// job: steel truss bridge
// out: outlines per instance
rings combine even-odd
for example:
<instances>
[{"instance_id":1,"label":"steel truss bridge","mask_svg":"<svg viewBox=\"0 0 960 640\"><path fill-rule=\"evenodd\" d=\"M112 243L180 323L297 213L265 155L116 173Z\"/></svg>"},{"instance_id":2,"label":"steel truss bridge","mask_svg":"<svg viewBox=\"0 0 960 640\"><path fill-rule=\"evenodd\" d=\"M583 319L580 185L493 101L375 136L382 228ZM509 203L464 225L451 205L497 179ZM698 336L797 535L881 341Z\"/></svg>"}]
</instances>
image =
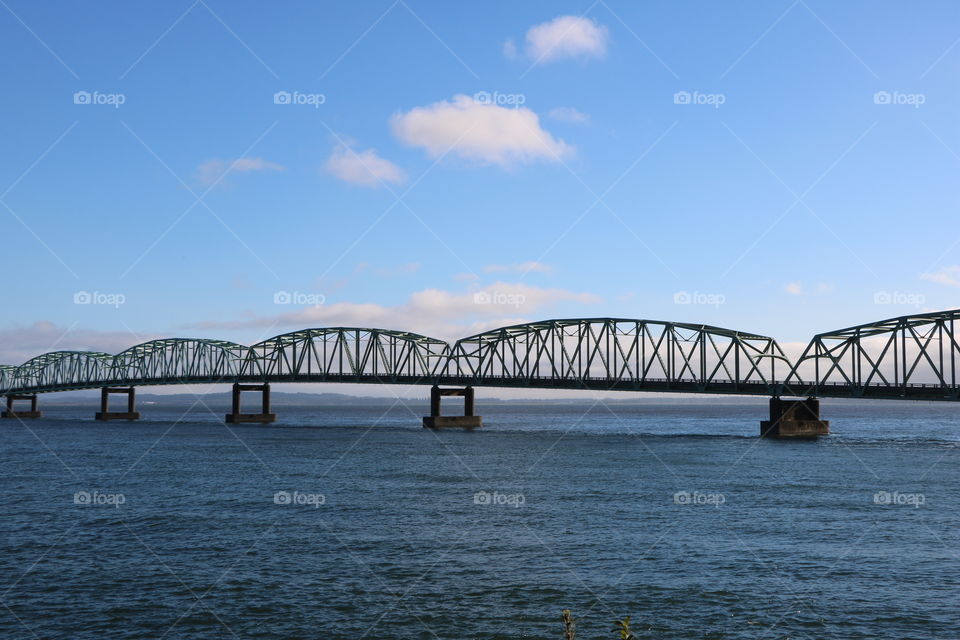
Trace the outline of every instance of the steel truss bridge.
<instances>
[{"instance_id":1,"label":"steel truss bridge","mask_svg":"<svg viewBox=\"0 0 960 640\"><path fill-rule=\"evenodd\" d=\"M53 351L19 365L0 365L0 395L8 396L97 388L216 383L252 384L314 382L439 385L738 394L769 396L878 398L920 400L958 400L957 368L960 350L953 323L960 318L960 310L903 316L816 335L795 362L790 360L774 338L701 324L610 318L550 320L500 328L461 339L454 343L403 331L340 327L306 329L283 334L250 346L220 340L173 338L144 342L115 355L89 351Z\"/></svg>"}]
</instances>

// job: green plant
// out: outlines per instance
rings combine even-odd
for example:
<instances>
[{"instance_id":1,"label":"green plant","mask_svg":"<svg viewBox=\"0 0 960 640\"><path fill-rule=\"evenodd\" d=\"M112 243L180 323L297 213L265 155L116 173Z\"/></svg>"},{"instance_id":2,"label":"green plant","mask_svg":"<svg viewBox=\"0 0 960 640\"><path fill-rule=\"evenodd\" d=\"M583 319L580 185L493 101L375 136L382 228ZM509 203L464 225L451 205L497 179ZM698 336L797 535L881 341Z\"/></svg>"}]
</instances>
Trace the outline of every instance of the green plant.
<instances>
[{"instance_id":1,"label":"green plant","mask_svg":"<svg viewBox=\"0 0 960 640\"><path fill-rule=\"evenodd\" d=\"M619 621L614 621L615 626L613 631L618 632L620 640L637 640L636 636L630 631L630 617L628 616Z\"/></svg>"},{"instance_id":2,"label":"green plant","mask_svg":"<svg viewBox=\"0 0 960 640\"><path fill-rule=\"evenodd\" d=\"M565 640L575 640L575 623L573 619L571 611L565 608L562 612L561 618L564 624L565 636Z\"/></svg>"}]
</instances>

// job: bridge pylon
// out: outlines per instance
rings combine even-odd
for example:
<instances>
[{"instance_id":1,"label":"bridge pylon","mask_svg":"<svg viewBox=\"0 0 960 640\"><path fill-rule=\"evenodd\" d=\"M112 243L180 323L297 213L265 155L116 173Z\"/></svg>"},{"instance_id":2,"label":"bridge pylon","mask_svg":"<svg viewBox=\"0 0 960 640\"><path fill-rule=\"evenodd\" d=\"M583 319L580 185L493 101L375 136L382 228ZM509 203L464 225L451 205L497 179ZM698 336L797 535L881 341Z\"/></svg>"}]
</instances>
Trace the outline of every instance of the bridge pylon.
<instances>
[{"instance_id":1,"label":"bridge pylon","mask_svg":"<svg viewBox=\"0 0 960 640\"><path fill-rule=\"evenodd\" d=\"M276 421L276 413L271 413L270 396L270 383L258 384L244 384L234 383L232 391L232 412L226 415L224 420L228 423L270 423ZM261 391L261 413L241 413L241 394L245 391Z\"/></svg>"},{"instance_id":2,"label":"bridge pylon","mask_svg":"<svg viewBox=\"0 0 960 640\"><path fill-rule=\"evenodd\" d=\"M15 394L6 396L6 410L0 413L0 417L11 419L36 418L42 417L41 413L38 409L38 396L35 394ZM31 406L30 411L14 411L14 403L16 400L30 400Z\"/></svg>"},{"instance_id":3,"label":"bridge pylon","mask_svg":"<svg viewBox=\"0 0 960 640\"><path fill-rule=\"evenodd\" d=\"M820 419L819 400L812 397L802 400L784 400L778 397L772 397L769 404L770 410L770 420L760 422L760 435L764 437L786 439L816 439L819 435L829 435L829 422Z\"/></svg>"},{"instance_id":4,"label":"bridge pylon","mask_svg":"<svg viewBox=\"0 0 960 640\"><path fill-rule=\"evenodd\" d=\"M101 388L101 402L100 411L95 414L95 419L100 421L115 420L135 420L140 418L140 413L135 410L135 388L131 386L122 388L114 387L105 387ZM109 394L127 394L127 412L111 412L109 409Z\"/></svg>"},{"instance_id":5,"label":"bridge pylon","mask_svg":"<svg viewBox=\"0 0 960 640\"><path fill-rule=\"evenodd\" d=\"M472 429L482 427L482 417L475 415L474 389L471 385L464 388L447 388L441 389L437 384L431 388L431 415L423 417L423 427L433 429L450 427ZM441 400L442 396L460 396L464 398L464 416L441 416Z\"/></svg>"}]
</instances>

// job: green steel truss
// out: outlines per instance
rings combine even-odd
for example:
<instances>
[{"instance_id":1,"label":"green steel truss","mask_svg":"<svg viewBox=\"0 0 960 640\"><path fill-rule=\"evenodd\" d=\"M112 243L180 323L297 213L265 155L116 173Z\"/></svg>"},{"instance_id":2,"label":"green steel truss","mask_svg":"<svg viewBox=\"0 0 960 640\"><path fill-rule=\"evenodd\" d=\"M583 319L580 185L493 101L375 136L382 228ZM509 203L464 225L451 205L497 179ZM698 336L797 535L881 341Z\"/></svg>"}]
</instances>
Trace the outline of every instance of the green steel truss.
<instances>
[{"instance_id":1,"label":"green steel truss","mask_svg":"<svg viewBox=\"0 0 960 640\"><path fill-rule=\"evenodd\" d=\"M814 337L797 361L785 383L794 393L816 395L835 395L838 387L847 396L941 400L958 400L957 366L960 361L960 347L954 325L960 318L960 309L908 315L819 334Z\"/></svg>"},{"instance_id":2,"label":"green steel truss","mask_svg":"<svg viewBox=\"0 0 960 640\"><path fill-rule=\"evenodd\" d=\"M794 365L773 338L706 325L619 318L560 319L508 326L464 338L451 345L438 339L408 332L350 327L314 328L285 333L250 346L219 340L176 338L147 341L115 355L84 351L56 351L38 356L18 366L0 365L0 394L37 393L102 387L245 382L339 382L466 385L563 389L666 391L768 395L870 397L945 400L958 400L957 367L960 351L953 327L960 310L905 316L816 335Z\"/></svg>"},{"instance_id":3,"label":"green steel truss","mask_svg":"<svg viewBox=\"0 0 960 640\"><path fill-rule=\"evenodd\" d=\"M774 384L778 360L785 361L785 357L777 342L768 337L709 326L635 319L594 318L556 320L509 326L462 339L454 345L447 365L461 376L475 379L477 385L502 379L526 380L531 387L543 381L567 382L569 386L594 381L611 386L644 386L648 384L698 386L705 390L712 385L727 387L738 384L770 386Z\"/></svg>"}]
</instances>

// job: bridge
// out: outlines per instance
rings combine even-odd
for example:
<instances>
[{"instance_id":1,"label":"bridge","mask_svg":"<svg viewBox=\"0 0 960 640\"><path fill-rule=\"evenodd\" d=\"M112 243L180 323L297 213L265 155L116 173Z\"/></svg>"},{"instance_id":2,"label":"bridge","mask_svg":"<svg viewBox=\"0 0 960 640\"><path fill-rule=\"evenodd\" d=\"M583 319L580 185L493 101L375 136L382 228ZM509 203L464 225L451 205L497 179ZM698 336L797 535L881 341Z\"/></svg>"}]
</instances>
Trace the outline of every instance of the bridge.
<instances>
[{"instance_id":1,"label":"bridge","mask_svg":"<svg viewBox=\"0 0 960 640\"><path fill-rule=\"evenodd\" d=\"M39 417L37 394L84 389L102 389L100 419L136 419L134 388L159 385L227 383L233 385L233 406L229 422L270 422L276 417L270 411L270 383L345 383L431 385L431 416L424 419L425 426L480 426L480 417L473 415L474 387L491 387L751 395L771 397L771 419L760 424L763 436L814 436L829 432L827 422L820 420L818 397L960 401L956 370L960 348L953 328L960 310L908 315L816 335L794 362L772 337L701 324L614 318L591 318L551 320L508 326L449 342L410 332L352 327L312 328L285 333L250 346L222 340L177 338L148 341L114 355L90 351L56 351L43 354L17 366L0 365L0 395L7 396L6 418ZM441 416L440 397L448 395L464 395L465 416ZM260 413L241 413L239 400L243 391L259 391L263 400ZM109 412L109 395L126 394L128 401L126 412ZM16 411L14 402L30 400L30 411Z\"/></svg>"}]
</instances>

